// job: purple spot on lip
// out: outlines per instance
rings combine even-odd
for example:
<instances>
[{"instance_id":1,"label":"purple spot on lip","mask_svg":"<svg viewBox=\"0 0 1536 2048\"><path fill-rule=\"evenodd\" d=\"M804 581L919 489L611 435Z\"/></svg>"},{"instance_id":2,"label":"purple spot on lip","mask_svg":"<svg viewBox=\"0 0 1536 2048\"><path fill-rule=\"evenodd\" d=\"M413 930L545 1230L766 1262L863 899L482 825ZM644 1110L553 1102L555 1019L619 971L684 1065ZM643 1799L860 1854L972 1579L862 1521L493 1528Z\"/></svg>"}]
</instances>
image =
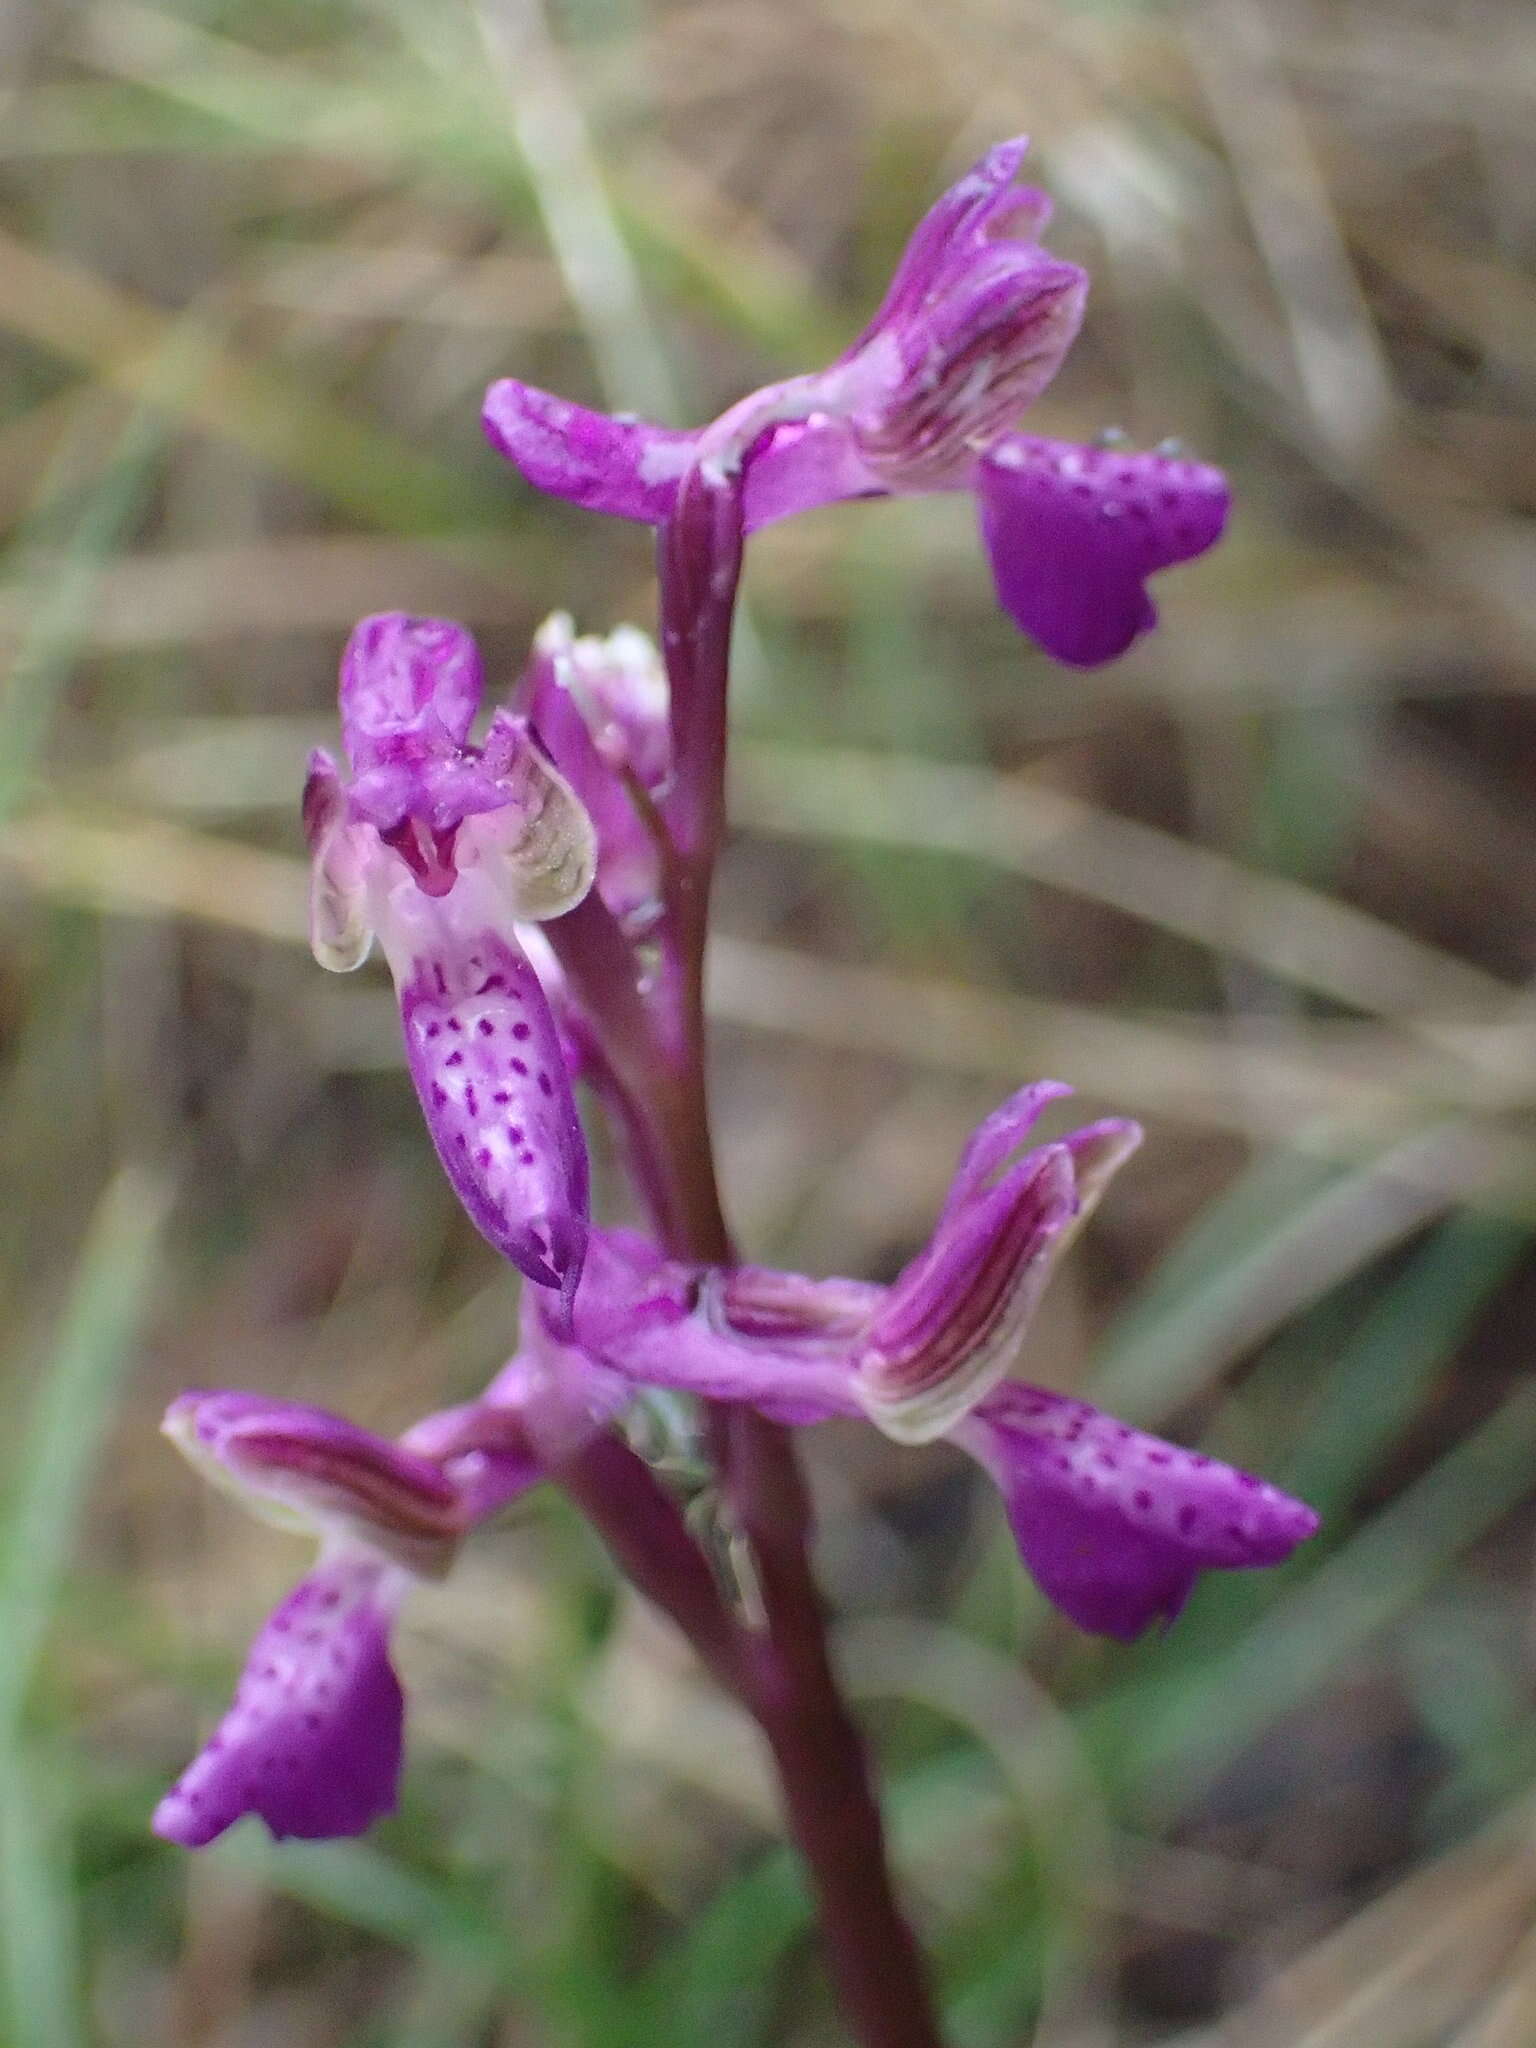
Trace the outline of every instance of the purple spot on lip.
<instances>
[{"instance_id":1,"label":"purple spot on lip","mask_svg":"<svg viewBox=\"0 0 1536 2048\"><path fill-rule=\"evenodd\" d=\"M528 1068L525 1062L519 1058L513 1057L509 1063L513 1072L522 1077L526 1077L528 1073Z\"/></svg>"},{"instance_id":2,"label":"purple spot on lip","mask_svg":"<svg viewBox=\"0 0 1536 2048\"><path fill-rule=\"evenodd\" d=\"M531 1028L526 1022L520 1020L512 1026L512 1036L519 1041L527 1040L531 1034Z\"/></svg>"}]
</instances>

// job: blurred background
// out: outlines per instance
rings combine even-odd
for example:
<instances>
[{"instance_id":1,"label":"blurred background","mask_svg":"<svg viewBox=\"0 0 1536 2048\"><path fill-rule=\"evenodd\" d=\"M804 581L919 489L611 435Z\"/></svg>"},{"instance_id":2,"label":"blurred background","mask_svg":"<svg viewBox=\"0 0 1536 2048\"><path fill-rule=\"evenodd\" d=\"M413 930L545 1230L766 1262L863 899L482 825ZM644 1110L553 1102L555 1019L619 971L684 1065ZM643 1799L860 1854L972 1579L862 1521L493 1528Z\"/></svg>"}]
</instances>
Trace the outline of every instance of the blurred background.
<instances>
[{"instance_id":1,"label":"blurred background","mask_svg":"<svg viewBox=\"0 0 1536 2048\"><path fill-rule=\"evenodd\" d=\"M1150 1134L1048 1300L1027 1369L1300 1491L1327 1523L1290 1569L1205 1583L1177 1629L1126 1651L1053 1619L1018 1569L993 1496L953 1459L828 1429L811 1446L842 1656L882 1755L900 1864L959 2048L1527 2048L1536 2038L1536 1265L1536 710L1536 40L1516 0L363 0L8 0L0 17L0 960L4 1441L0 1506L0 2036L10 2048L694 2048L806 2048L839 2040L755 1746L559 1503L538 1499L477 1541L446 1588L416 1602L401 1653L415 1708L402 1814L360 1842L272 1851L251 1823L195 1860L150 1839L149 1809L225 1701L248 1635L306 1555L205 1492L154 1433L174 1390L212 1382L319 1401L385 1430L477 1388L510 1348L516 1287L450 1200L413 1107L382 973L332 982L306 952L297 796L306 748L330 735L338 647L357 614L397 606L467 618L508 684L541 617L652 622L648 535L538 499L480 443L478 397L502 373L683 423L837 350L862 326L918 214L991 140L1026 128L1059 211L1052 241L1094 274L1087 331L1034 421L1045 434L1175 437L1232 472L1239 511L1223 548L1162 582L1163 629L1115 668L1086 676L1047 664L996 612L965 502L857 506L798 520L753 543L740 662L735 842L723 877L712 989L724 1176L753 1257L884 1278L922 1241L965 1130L1021 1079L1053 1073Z\"/></svg>"}]
</instances>

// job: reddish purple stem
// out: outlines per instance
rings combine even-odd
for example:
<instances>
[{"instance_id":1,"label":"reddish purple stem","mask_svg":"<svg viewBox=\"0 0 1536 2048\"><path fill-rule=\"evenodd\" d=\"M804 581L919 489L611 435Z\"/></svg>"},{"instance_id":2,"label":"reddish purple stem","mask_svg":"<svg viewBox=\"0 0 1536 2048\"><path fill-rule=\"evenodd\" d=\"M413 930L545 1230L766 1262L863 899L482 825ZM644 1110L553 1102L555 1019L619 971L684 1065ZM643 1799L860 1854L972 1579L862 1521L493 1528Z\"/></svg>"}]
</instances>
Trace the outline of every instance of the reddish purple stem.
<instances>
[{"instance_id":1,"label":"reddish purple stem","mask_svg":"<svg viewBox=\"0 0 1536 2048\"><path fill-rule=\"evenodd\" d=\"M832 1974L849 2026L863 2048L943 2048L916 1942L897 1901L863 1739L837 1685L809 1553L812 1519L794 1447L785 1428L743 1408L712 1412L712 1432L725 1490L751 1553L764 1625L751 1631L733 1617L674 1505L641 1462L611 1438L590 1447L561 1478L632 1580L678 1622L718 1680L744 1700L764 1731L776 1764L788 1825L809 1870ZM550 931L625 1096L646 1192L667 1252L675 1256L725 1266L735 1255L719 1201L705 1090L703 967L710 886L723 834L729 647L742 555L741 476L704 458L687 474L659 539L662 637L670 685L675 776L661 807L672 843L661 937L663 1024L640 999L621 932L585 906Z\"/></svg>"}]
</instances>

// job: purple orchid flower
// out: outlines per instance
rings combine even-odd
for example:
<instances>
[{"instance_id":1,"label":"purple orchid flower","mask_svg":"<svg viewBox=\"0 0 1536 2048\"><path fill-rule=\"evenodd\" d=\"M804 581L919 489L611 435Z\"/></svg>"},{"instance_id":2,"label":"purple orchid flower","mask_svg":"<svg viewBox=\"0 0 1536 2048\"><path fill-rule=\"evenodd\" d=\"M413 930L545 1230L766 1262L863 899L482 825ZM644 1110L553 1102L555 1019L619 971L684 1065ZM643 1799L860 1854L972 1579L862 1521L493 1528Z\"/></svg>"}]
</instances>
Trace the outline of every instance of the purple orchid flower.
<instances>
[{"instance_id":1,"label":"purple orchid flower","mask_svg":"<svg viewBox=\"0 0 1536 2048\"><path fill-rule=\"evenodd\" d=\"M748 533L789 515L845 499L961 490L974 493L1000 602L1019 627L1063 663L1089 667L1116 658L1157 621L1146 578L1207 551L1224 529L1230 498L1220 471L1173 455L1056 442L1014 432L1014 422L1052 380L1081 324L1088 282L1079 267L1049 254L1037 240L1052 210L1045 194L1013 183L1028 145L1017 138L993 149L941 199L916 229L874 321L831 367L759 389L698 433L598 414L513 379L497 381L487 393L482 420L489 439L537 487L588 508L661 526L671 517L684 474L702 463L742 475L742 522Z\"/></svg>"},{"instance_id":2,"label":"purple orchid flower","mask_svg":"<svg viewBox=\"0 0 1536 2048\"><path fill-rule=\"evenodd\" d=\"M1011 1159L1046 1105L1071 1091L1048 1081L1020 1091L982 1124L967 1146L929 1245L888 1288L842 1279L820 1281L754 1267L704 1272L666 1259L631 1233L596 1233L575 1312L576 1339L589 1356L638 1380L750 1406L793 1424L862 1414L904 1443L944 1436L974 1457L999 1485L1023 1559L1048 1597L1083 1628L1129 1640L1155 1620L1176 1617L1200 1571L1277 1564L1317 1527L1313 1511L1257 1478L1137 1431L1064 1394L1004 1379L1050 1272L1141 1135L1132 1122L1105 1120Z\"/></svg>"},{"instance_id":3,"label":"purple orchid flower","mask_svg":"<svg viewBox=\"0 0 1536 2048\"><path fill-rule=\"evenodd\" d=\"M597 858L592 823L569 784L547 759L527 719L498 709L480 746L468 740L482 690L478 655L470 635L450 621L386 614L362 621L350 638L341 667L340 709L350 780L323 751L312 756L303 814L312 854L311 937L317 960L337 972L360 966L376 933L388 958L399 996L410 1071L445 1172L479 1230L530 1279L571 1299L584 1257L588 1203L588 1161L558 1032L544 990L517 936L517 925L556 917L578 904L592 883Z\"/></svg>"},{"instance_id":4,"label":"purple orchid flower","mask_svg":"<svg viewBox=\"0 0 1536 2048\"><path fill-rule=\"evenodd\" d=\"M186 1393L170 1406L163 1428L194 1465L262 1518L319 1537L320 1558L257 1633L229 1711L155 1812L155 1832L188 1847L203 1847L248 1812L260 1816L275 1837L328 1838L358 1834L395 1806L402 1757L404 1700L390 1657L390 1634L405 1598L415 1585L445 1575L469 1529L525 1492L605 1424L630 1397L628 1383L565 1355L534 1324L529 1347L505 1368L478 1402L426 1418L397 1443L383 1439L325 1411L236 1392Z\"/></svg>"}]
</instances>

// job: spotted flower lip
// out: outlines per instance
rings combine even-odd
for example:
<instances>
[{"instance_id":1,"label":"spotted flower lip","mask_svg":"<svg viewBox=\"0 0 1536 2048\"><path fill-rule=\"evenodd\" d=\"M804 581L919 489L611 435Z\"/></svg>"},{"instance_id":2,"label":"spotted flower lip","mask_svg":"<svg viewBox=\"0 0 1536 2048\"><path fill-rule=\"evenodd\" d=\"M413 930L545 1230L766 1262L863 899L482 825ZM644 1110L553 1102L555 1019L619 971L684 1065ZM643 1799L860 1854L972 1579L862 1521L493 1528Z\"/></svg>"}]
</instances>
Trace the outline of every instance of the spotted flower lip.
<instances>
[{"instance_id":1,"label":"spotted flower lip","mask_svg":"<svg viewBox=\"0 0 1536 2048\"><path fill-rule=\"evenodd\" d=\"M479 657L469 633L451 621L390 612L360 622L342 660L340 705L350 776L323 752L313 756L302 808L312 859L311 934L320 964L342 972L360 965L377 934L396 982L410 1071L439 1157L461 1203L486 1239L536 1284L556 1291L568 1311L585 1253L589 1191L587 1155L556 1019L518 929L562 915L582 901L597 871L593 822L571 785L547 757L526 715L498 709L480 745L468 739L482 693Z\"/></svg>"},{"instance_id":2,"label":"spotted flower lip","mask_svg":"<svg viewBox=\"0 0 1536 2048\"><path fill-rule=\"evenodd\" d=\"M152 1824L157 1834L188 1847L203 1847L248 1812L258 1814L276 1839L341 1837L359 1834L394 1807L402 1755L403 1697L389 1658L389 1632L409 1582L406 1575L365 1550L334 1550L297 1586L256 1636L232 1705L202 1750L157 1807Z\"/></svg>"},{"instance_id":3,"label":"spotted flower lip","mask_svg":"<svg viewBox=\"0 0 1536 2048\"><path fill-rule=\"evenodd\" d=\"M199 1471L265 1521L308 1532L321 1543L317 1563L257 1633L229 1711L154 1813L155 1832L189 1847L203 1846L248 1812L261 1816L275 1837L323 1838L359 1833L393 1807L402 1754L403 1697L389 1654L390 1632L411 1585L446 1573L469 1522L458 1490L443 1465L319 1409L232 1390L183 1394L166 1413L164 1431Z\"/></svg>"},{"instance_id":4,"label":"spotted flower lip","mask_svg":"<svg viewBox=\"0 0 1536 2048\"><path fill-rule=\"evenodd\" d=\"M1043 193L1014 183L1027 146L1018 138L994 148L941 198L913 234L878 313L851 347L828 368L765 386L695 433L599 414L510 378L491 385L482 414L487 437L536 487L588 508L661 526L671 518L683 478L697 463L742 468L743 527L749 532L802 511L847 499L958 490L973 493L1000 602L1018 626L1057 660L1086 668L1115 658L1157 622L1147 577L1205 552L1223 532L1230 501L1219 470L1169 454L1081 447L1015 432L1018 417L1050 383L1081 324L1088 285L1082 271L1039 245L1051 208Z\"/></svg>"},{"instance_id":5,"label":"spotted flower lip","mask_svg":"<svg viewBox=\"0 0 1536 2048\"><path fill-rule=\"evenodd\" d=\"M983 1465L999 1487L1022 1556L1048 1598L1083 1628L1130 1641L1155 1620L1174 1620L1202 1570L1276 1566L1317 1529L1318 1516L1304 1504L1255 1476L1147 1435L1071 1397L1017 1384L1002 1386L954 1428L954 1439Z\"/></svg>"}]
</instances>

